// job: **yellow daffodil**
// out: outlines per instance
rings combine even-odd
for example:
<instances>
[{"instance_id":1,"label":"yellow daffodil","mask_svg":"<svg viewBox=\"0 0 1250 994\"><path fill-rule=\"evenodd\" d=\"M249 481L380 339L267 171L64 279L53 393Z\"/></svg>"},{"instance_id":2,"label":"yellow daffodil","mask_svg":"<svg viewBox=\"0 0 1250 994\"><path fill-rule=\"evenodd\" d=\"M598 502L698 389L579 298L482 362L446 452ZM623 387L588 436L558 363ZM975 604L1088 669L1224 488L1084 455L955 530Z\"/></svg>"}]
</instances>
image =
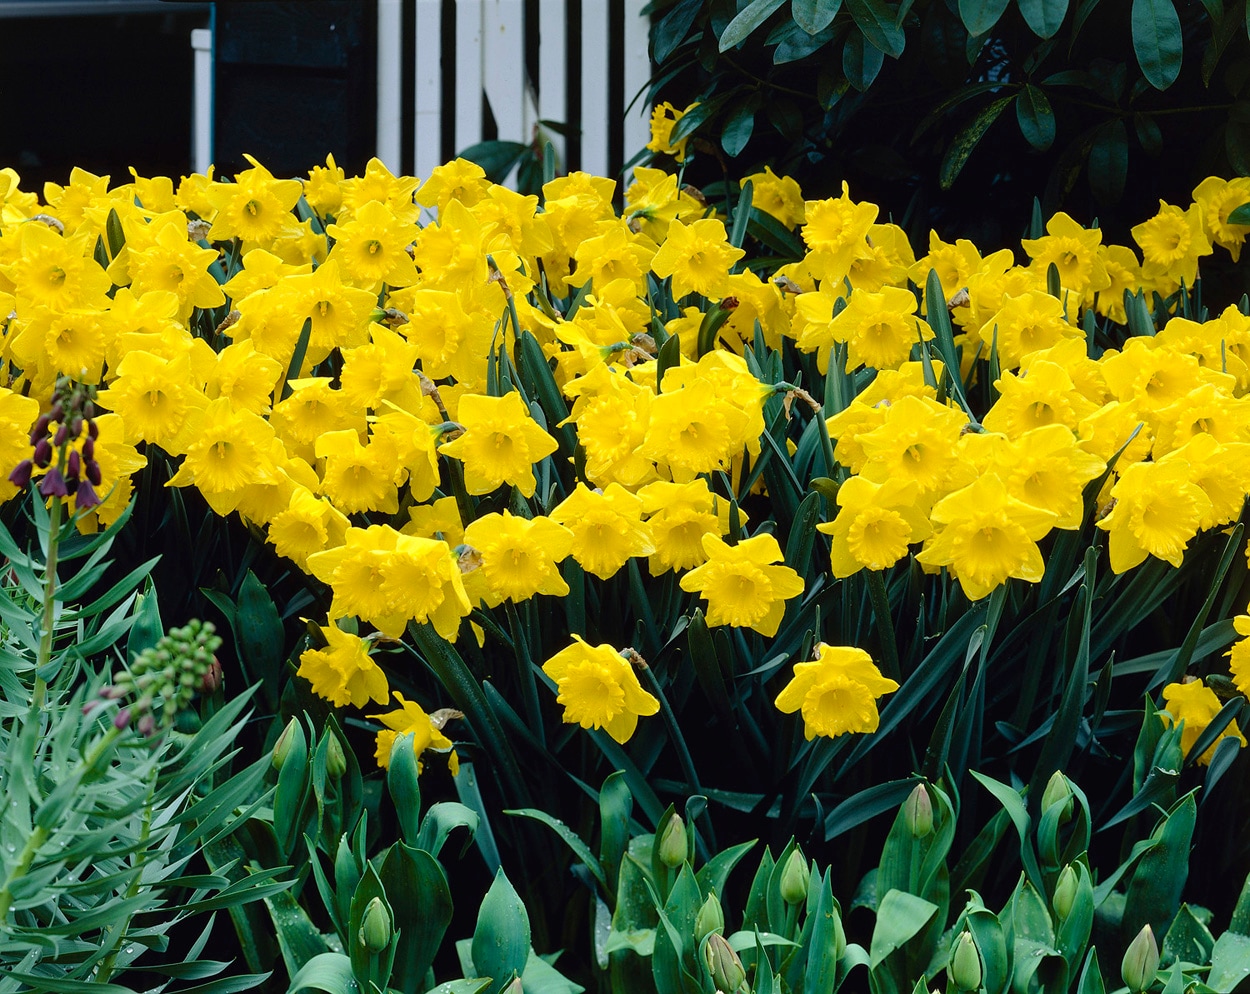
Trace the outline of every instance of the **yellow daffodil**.
<instances>
[{"instance_id":1,"label":"yellow daffodil","mask_svg":"<svg viewBox=\"0 0 1250 994\"><path fill-rule=\"evenodd\" d=\"M563 721L589 729L603 729L619 743L625 743L634 733L639 717L653 715L660 709L658 700L642 688L629 660L609 644L591 646L574 633L574 642L545 662L542 669L557 685L557 700L564 708Z\"/></svg>"},{"instance_id":2,"label":"yellow daffodil","mask_svg":"<svg viewBox=\"0 0 1250 994\"><path fill-rule=\"evenodd\" d=\"M313 692L339 707L350 705L361 707L371 700L377 703L387 703L389 690L385 674L370 656L364 640L343 630L332 620L328 626L318 626L327 643L324 648L305 650L301 655L297 675L311 682Z\"/></svg>"},{"instance_id":3,"label":"yellow daffodil","mask_svg":"<svg viewBox=\"0 0 1250 994\"><path fill-rule=\"evenodd\" d=\"M834 647L822 643L817 646L816 661L795 664L793 678L776 698L775 705L783 714L801 711L804 721L804 734L809 741L817 736L833 737L847 733L868 733L876 731L879 723L877 699L898 689L899 683L883 676L864 650L853 647Z\"/></svg>"},{"instance_id":4,"label":"yellow daffodil","mask_svg":"<svg viewBox=\"0 0 1250 994\"><path fill-rule=\"evenodd\" d=\"M680 586L686 592L698 592L707 602L707 621L709 625L726 625L752 628L769 637L775 636L785 610L785 602L804 592L804 581L796 571L782 564L784 558L776 537L764 532L730 547L715 534L705 534L701 540L707 561L682 576Z\"/></svg>"}]
</instances>

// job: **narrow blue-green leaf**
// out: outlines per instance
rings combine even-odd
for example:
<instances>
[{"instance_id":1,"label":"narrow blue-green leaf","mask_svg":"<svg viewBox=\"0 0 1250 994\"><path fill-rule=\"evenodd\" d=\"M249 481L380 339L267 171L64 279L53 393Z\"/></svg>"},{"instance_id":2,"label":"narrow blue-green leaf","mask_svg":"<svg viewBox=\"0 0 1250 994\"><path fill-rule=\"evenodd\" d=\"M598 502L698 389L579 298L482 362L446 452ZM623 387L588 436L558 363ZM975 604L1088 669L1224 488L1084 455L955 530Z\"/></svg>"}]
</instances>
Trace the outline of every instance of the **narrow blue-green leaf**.
<instances>
[{"instance_id":1,"label":"narrow blue-green leaf","mask_svg":"<svg viewBox=\"0 0 1250 994\"><path fill-rule=\"evenodd\" d=\"M1228 214L1227 224L1241 225L1245 226L1250 225L1250 203L1246 203L1236 208Z\"/></svg>"},{"instance_id":2,"label":"narrow blue-green leaf","mask_svg":"<svg viewBox=\"0 0 1250 994\"><path fill-rule=\"evenodd\" d=\"M742 186L736 209L734 211L730 236L730 243L736 248L741 248L744 240L751 214L751 207L753 196L753 184L752 180L746 180Z\"/></svg>"},{"instance_id":3,"label":"narrow blue-green leaf","mask_svg":"<svg viewBox=\"0 0 1250 994\"><path fill-rule=\"evenodd\" d=\"M720 37L718 47L722 53L738 45L760 26L771 14L781 6L784 0L753 0L731 20Z\"/></svg>"},{"instance_id":4,"label":"narrow blue-green leaf","mask_svg":"<svg viewBox=\"0 0 1250 994\"><path fill-rule=\"evenodd\" d=\"M350 960L342 953L329 952L317 956L307 962L292 979L287 994L297 994L305 990L317 990L332 994L355 994L358 988L354 978Z\"/></svg>"},{"instance_id":5,"label":"narrow blue-green leaf","mask_svg":"<svg viewBox=\"0 0 1250 994\"><path fill-rule=\"evenodd\" d=\"M587 844L567 825L542 810L528 809L505 809L504 813L509 815L529 818L546 825L558 835L607 892L607 881L601 865Z\"/></svg>"},{"instance_id":6,"label":"narrow blue-green leaf","mask_svg":"<svg viewBox=\"0 0 1250 994\"><path fill-rule=\"evenodd\" d=\"M1183 43L1180 20L1172 0L1133 0L1131 20L1133 47L1143 74L1151 85L1159 90L1166 90L1178 78L1182 63Z\"/></svg>"}]
</instances>

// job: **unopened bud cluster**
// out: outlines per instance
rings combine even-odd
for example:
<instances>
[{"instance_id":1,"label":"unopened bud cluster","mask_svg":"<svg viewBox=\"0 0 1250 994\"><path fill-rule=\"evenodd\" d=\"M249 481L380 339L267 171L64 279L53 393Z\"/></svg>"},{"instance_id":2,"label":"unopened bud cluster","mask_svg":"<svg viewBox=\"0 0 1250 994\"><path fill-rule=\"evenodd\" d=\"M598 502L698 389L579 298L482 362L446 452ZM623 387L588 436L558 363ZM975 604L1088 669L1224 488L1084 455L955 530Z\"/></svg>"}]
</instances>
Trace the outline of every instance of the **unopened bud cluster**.
<instances>
[{"instance_id":1,"label":"unopened bud cluster","mask_svg":"<svg viewBox=\"0 0 1250 994\"><path fill-rule=\"evenodd\" d=\"M36 470L43 472L37 489L43 497L66 497L74 494L79 511L94 507L101 502L95 488L101 484L102 474L95 452L98 429L95 421L94 388L62 376L57 382L50 410L38 418L31 430L29 439L33 449L32 457L21 461L8 477L19 488L27 488Z\"/></svg>"},{"instance_id":2,"label":"unopened bud cluster","mask_svg":"<svg viewBox=\"0 0 1250 994\"><path fill-rule=\"evenodd\" d=\"M128 670L115 672L111 684L101 690L100 697L106 700L130 699L114 717L115 727L124 728L133 722L140 733L150 737L171 726L178 711L188 706L197 693L211 693L221 684L222 670L215 654L222 642L211 623L192 620L185 627L172 629L158 640L156 646L140 652Z\"/></svg>"}]
</instances>

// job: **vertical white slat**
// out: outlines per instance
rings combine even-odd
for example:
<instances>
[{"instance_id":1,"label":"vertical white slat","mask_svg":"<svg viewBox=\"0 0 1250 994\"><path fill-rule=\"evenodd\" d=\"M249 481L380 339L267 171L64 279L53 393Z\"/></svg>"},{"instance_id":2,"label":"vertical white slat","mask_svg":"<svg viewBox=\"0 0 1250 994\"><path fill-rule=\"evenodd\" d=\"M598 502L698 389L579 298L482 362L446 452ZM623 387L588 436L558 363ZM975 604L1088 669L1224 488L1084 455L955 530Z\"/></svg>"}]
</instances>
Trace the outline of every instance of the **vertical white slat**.
<instances>
[{"instance_id":1,"label":"vertical white slat","mask_svg":"<svg viewBox=\"0 0 1250 994\"><path fill-rule=\"evenodd\" d=\"M433 168L442 162L442 97L441 74L442 58L441 43L441 0L417 0L415 14L415 88L414 173L422 180L428 178Z\"/></svg>"},{"instance_id":2,"label":"vertical white slat","mask_svg":"<svg viewBox=\"0 0 1250 994\"><path fill-rule=\"evenodd\" d=\"M212 102L213 80L212 53L212 31L206 27L191 30L191 46L193 50L193 87L191 163L193 171L202 174L206 173L212 161Z\"/></svg>"},{"instance_id":3,"label":"vertical white slat","mask_svg":"<svg viewBox=\"0 0 1250 994\"><path fill-rule=\"evenodd\" d=\"M524 42L524 0L486 0L483 9L482 27L483 51L483 87L497 126L498 138L505 141L528 142L531 136L526 133Z\"/></svg>"},{"instance_id":4,"label":"vertical white slat","mask_svg":"<svg viewBox=\"0 0 1250 994\"><path fill-rule=\"evenodd\" d=\"M482 34L484 7L483 0L456 0L455 98L456 103L454 137L456 153L482 140L482 126L481 107L484 75Z\"/></svg>"},{"instance_id":5,"label":"vertical white slat","mask_svg":"<svg viewBox=\"0 0 1250 994\"><path fill-rule=\"evenodd\" d=\"M377 103L376 156L394 173L400 173L401 137L402 35L402 0L377 0Z\"/></svg>"},{"instance_id":6,"label":"vertical white slat","mask_svg":"<svg viewBox=\"0 0 1250 994\"><path fill-rule=\"evenodd\" d=\"M634 100L633 106L627 111L623 123L623 154L625 162L642 150L650 139L650 107L645 94L638 95L647 86L652 71L648 45L650 23L649 16L642 13L647 0L624 0L624 102L627 107Z\"/></svg>"},{"instance_id":7,"label":"vertical white slat","mask_svg":"<svg viewBox=\"0 0 1250 994\"><path fill-rule=\"evenodd\" d=\"M609 4L604 0L584 0L582 7L582 33L581 114L582 144L580 169L603 177L608 171L609 86L608 81L609 49Z\"/></svg>"},{"instance_id":8,"label":"vertical white slat","mask_svg":"<svg viewBox=\"0 0 1250 994\"><path fill-rule=\"evenodd\" d=\"M569 121L567 98L568 76L566 34L566 0L539 0L539 51L538 118L568 125ZM566 142L563 135L549 133L556 155L558 173L566 170Z\"/></svg>"}]
</instances>

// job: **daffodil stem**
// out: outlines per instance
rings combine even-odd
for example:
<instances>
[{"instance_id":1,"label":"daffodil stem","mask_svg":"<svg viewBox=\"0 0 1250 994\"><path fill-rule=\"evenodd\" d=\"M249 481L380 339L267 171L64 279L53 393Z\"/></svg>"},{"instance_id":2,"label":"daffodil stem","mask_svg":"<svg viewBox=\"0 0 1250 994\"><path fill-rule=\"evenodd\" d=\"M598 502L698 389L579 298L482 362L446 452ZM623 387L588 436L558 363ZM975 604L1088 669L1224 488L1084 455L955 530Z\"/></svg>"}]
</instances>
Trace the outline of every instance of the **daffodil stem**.
<instances>
[{"instance_id":1,"label":"daffodil stem","mask_svg":"<svg viewBox=\"0 0 1250 994\"><path fill-rule=\"evenodd\" d=\"M660 710L671 740L677 752L679 764L694 794L701 794L702 790L692 757L671 707L653 670L643 661L638 665L660 705ZM704 822L707 832L707 845L714 851L716 847L715 837L710 817L704 810Z\"/></svg>"},{"instance_id":2,"label":"daffodil stem","mask_svg":"<svg viewBox=\"0 0 1250 994\"><path fill-rule=\"evenodd\" d=\"M522 691L530 723L533 731L545 746L545 739L534 665L526 638L526 629L522 626L514 604L510 599L504 603L513 643L514 652L521 675Z\"/></svg>"},{"instance_id":3,"label":"daffodil stem","mask_svg":"<svg viewBox=\"0 0 1250 994\"><path fill-rule=\"evenodd\" d=\"M894 625L882 571L869 569L865 571L869 595L882 645L882 670L887 678L902 683Z\"/></svg>"}]
</instances>

